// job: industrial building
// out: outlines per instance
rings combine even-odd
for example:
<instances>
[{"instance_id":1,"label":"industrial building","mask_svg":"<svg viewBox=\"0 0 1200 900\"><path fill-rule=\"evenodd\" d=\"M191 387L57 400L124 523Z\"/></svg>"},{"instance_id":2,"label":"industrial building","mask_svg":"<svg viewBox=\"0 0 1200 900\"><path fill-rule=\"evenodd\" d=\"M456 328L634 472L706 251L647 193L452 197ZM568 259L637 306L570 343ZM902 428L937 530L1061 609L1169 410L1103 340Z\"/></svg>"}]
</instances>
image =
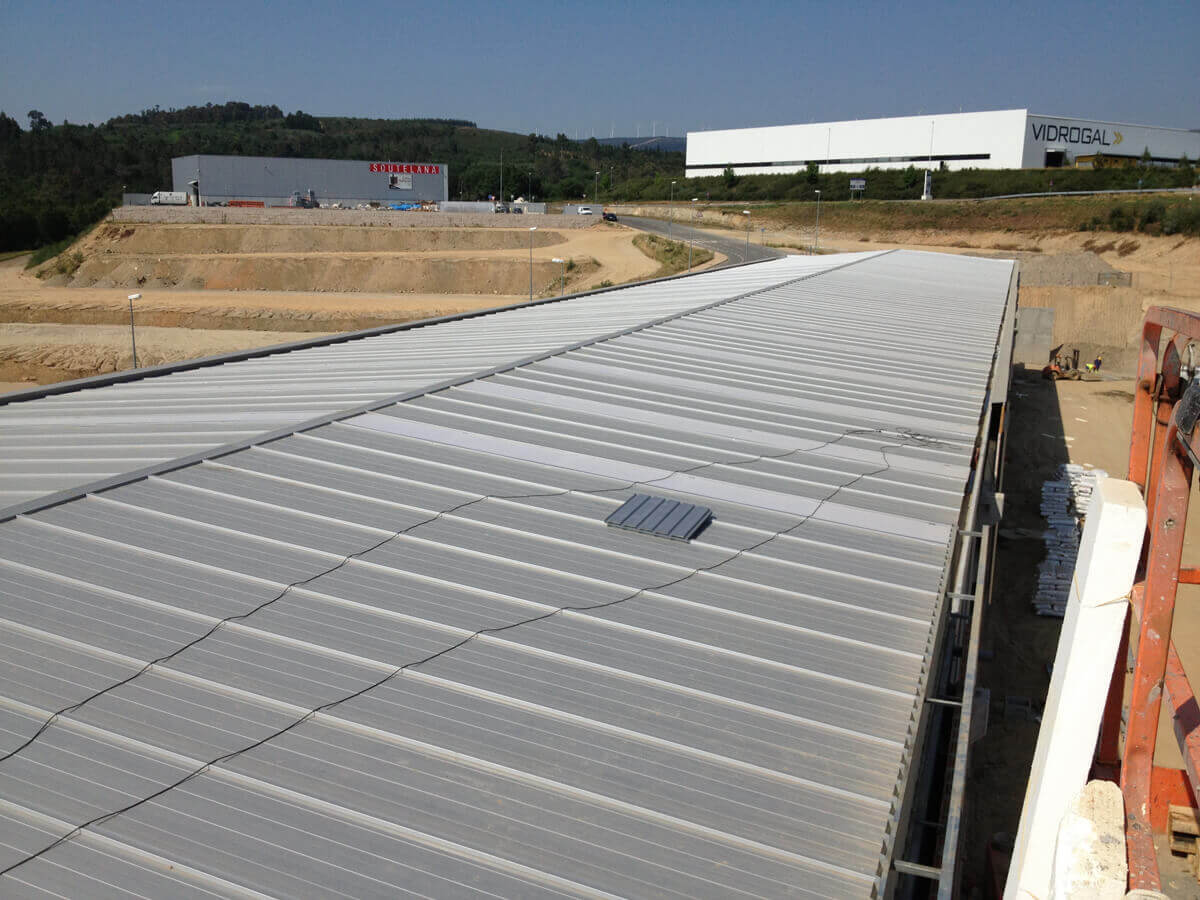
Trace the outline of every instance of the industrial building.
<instances>
[{"instance_id":1,"label":"industrial building","mask_svg":"<svg viewBox=\"0 0 1200 900\"><path fill-rule=\"evenodd\" d=\"M688 177L715 176L730 167L737 175L795 173L814 163L824 172L860 172L870 168L1013 169L1093 165L1097 155L1112 159L1140 160L1148 149L1155 165L1174 165L1184 156L1193 161L1200 157L1200 132L1196 131L1032 114L1025 109L872 119L687 133L686 170Z\"/></svg>"},{"instance_id":2,"label":"industrial building","mask_svg":"<svg viewBox=\"0 0 1200 900\"><path fill-rule=\"evenodd\" d=\"M448 170L446 164L358 160L341 160L207 155L193 155L172 159L173 190L198 197L204 204L238 202L271 206L289 205L294 195L307 198L311 191L321 205L336 203L353 206L362 203L387 205L417 203L436 203L448 199Z\"/></svg>"},{"instance_id":3,"label":"industrial building","mask_svg":"<svg viewBox=\"0 0 1200 900\"><path fill-rule=\"evenodd\" d=\"M82 896L480 896L879 897L918 883L953 889L992 527L988 509L1001 461L1017 281L1013 261L893 250L790 258L427 323L413 323L27 391L0 399L0 578L0 894ZM712 519L695 534L626 516L637 493Z\"/></svg>"}]
</instances>

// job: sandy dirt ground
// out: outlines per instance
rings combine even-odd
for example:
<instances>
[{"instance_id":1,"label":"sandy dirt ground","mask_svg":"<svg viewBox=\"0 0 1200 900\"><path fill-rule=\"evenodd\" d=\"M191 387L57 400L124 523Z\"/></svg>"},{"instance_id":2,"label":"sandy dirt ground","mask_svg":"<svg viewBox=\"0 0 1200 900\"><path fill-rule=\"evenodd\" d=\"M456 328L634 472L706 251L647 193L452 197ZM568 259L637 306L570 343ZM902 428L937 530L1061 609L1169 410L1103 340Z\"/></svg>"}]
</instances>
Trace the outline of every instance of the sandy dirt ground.
<instances>
[{"instance_id":1,"label":"sandy dirt ground","mask_svg":"<svg viewBox=\"0 0 1200 900\"><path fill-rule=\"evenodd\" d=\"M1019 259L1022 267L1021 306L1054 308L1054 328L1047 345L1079 348L1084 359L1103 354L1107 368L1119 374L1134 374L1144 312L1153 304L1200 311L1200 240L1193 238L1064 231L1017 233L1010 232L894 231L884 235L864 235L821 229L821 252L910 249ZM814 228L752 230L752 241L796 253L808 253L813 244ZM1096 282L1103 273L1115 273L1127 275L1129 285L1103 286ZM701 220L698 225L714 234L728 236L732 231Z\"/></svg>"},{"instance_id":2,"label":"sandy dirt ground","mask_svg":"<svg viewBox=\"0 0 1200 900\"><path fill-rule=\"evenodd\" d=\"M123 370L133 366L129 326L100 325L16 324L0 323L0 388L11 390L28 387L42 379L61 380ZM136 331L138 362L142 367L317 337L314 333L138 327Z\"/></svg>"},{"instance_id":3,"label":"sandy dirt ground","mask_svg":"<svg viewBox=\"0 0 1200 900\"><path fill-rule=\"evenodd\" d=\"M105 224L74 248L83 260L73 273L40 278L25 268L25 257L0 262L0 323L9 323L0 347L0 374L10 382L48 382L110 371L121 362L102 327L125 327L129 317L128 293L138 292L134 315L139 328L229 333L231 344L191 354L188 346L215 347L210 337L183 334L161 343L162 361L288 340L292 334L346 331L514 304L529 298L531 227L437 229L340 227ZM537 298L654 276L660 266L633 245L634 231L622 226L598 224L583 228L547 228L532 232L533 293ZM15 325L41 325L40 329L16 329ZM94 352L83 351L94 334ZM95 331L80 332L77 326L97 326Z\"/></svg>"},{"instance_id":4,"label":"sandy dirt ground","mask_svg":"<svg viewBox=\"0 0 1200 900\"><path fill-rule=\"evenodd\" d=\"M1098 382L1044 381L1038 373L1026 372L1014 379L1006 464L1006 512L1000 535L993 600L985 621L979 683L992 691L987 737L974 746L968 793L968 827L963 845L968 856L967 874L977 886L986 880L986 844L997 833L1015 835L1037 738L1039 722L1019 714L1005 715L1005 697L1028 698L1037 710L1043 707L1062 620L1037 617L1030 606L1036 590L1037 566L1044 554L1041 533L1045 526L1039 510L1041 486L1062 462L1094 465L1119 478L1126 474L1132 412L1133 380L1107 380ZM1186 669L1200 676L1200 588L1181 588L1172 635ZM1164 713L1157 741L1156 764L1177 767L1182 764L1168 716ZM1181 864L1163 869L1171 897L1200 897L1195 879L1184 875ZM1200 560L1200 501L1191 507L1186 560Z\"/></svg>"},{"instance_id":5,"label":"sandy dirt ground","mask_svg":"<svg viewBox=\"0 0 1200 900\"><path fill-rule=\"evenodd\" d=\"M146 290L150 289L309 291L328 293L425 293L481 295L516 295L528 292L531 262L535 295L548 295L559 287L560 266L552 260L565 258L568 290L582 290L604 281L621 283L650 276L658 267L632 244L632 230L602 223L586 229L440 229L428 230L336 227L172 225L104 225L100 226L66 255L80 254L73 271L59 271L58 260L39 268L40 279L23 276L23 289L36 282L46 287Z\"/></svg>"}]
</instances>

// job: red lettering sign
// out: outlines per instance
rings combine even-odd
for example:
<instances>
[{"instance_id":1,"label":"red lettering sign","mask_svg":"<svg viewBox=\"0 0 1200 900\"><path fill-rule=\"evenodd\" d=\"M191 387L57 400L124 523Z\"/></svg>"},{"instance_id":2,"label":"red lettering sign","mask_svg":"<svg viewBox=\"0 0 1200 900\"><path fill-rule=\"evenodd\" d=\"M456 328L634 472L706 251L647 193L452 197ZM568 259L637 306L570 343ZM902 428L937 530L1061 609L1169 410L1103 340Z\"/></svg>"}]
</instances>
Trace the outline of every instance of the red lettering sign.
<instances>
[{"instance_id":1,"label":"red lettering sign","mask_svg":"<svg viewBox=\"0 0 1200 900\"><path fill-rule=\"evenodd\" d=\"M369 169L370 173L406 173L436 175L441 173L441 165L420 164L369 163Z\"/></svg>"}]
</instances>

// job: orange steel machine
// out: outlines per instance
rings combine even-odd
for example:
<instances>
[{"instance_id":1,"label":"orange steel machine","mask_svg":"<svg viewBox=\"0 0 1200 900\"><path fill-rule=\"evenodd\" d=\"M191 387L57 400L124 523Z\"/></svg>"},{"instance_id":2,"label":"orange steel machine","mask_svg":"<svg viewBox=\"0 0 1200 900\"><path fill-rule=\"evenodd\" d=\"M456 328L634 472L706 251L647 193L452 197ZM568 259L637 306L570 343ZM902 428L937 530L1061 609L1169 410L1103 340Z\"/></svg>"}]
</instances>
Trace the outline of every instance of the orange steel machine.
<instances>
[{"instance_id":1,"label":"orange steel machine","mask_svg":"<svg viewBox=\"0 0 1200 900\"><path fill-rule=\"evenodd\" d=\"M1195 468L1200 459L1200 314L1162 307L1150 307L1145 318L1135 394L1128 478L1142 488L1147 507L1147 536L1131 599L1132 629L1128 629L1119 649L1097 747L1096 776L1118 780L1124 796L1130 889L1161 889L1153 834L1167 831L1170 804L1196 807L1200 789L1200 710L1171 638L1178 583L1200 584L1200 569L1181 568L1187 515ZM1153 765L1162 700L1169 705L1185 766L1182 771ZM1125 701L1129 633L1137 640L1128 705ZM1123 713L1128 710L1124 746L1120 742Z\"/></svg>"}]
</instances>

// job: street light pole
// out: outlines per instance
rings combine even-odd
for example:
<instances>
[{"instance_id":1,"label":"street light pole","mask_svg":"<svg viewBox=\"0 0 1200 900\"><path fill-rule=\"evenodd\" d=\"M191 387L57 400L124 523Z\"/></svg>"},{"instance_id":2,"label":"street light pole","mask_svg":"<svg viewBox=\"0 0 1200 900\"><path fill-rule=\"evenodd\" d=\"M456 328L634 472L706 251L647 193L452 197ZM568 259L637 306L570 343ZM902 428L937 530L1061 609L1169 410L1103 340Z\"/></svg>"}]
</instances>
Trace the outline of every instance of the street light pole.
<instances>
[{"instance_id":1,"label":"street light pole","mask_svg":"<svg viewBox=\"0 0 1200 900\"><path fill-rule=\"evenodd\" d=\"M532 255L533 251L534 232L538 229L536 225L529 228L530 237L529 256L529 292L530 300L533 301L533 259Z\"/></svg>"},{"instance_id":2,"label":"street light pole","mask_svg":"<svg viewBox=\"0 0 1200 900\"><path fill-rule=\"evenodd\" d=\"M673 197L674 188L677 182L673 180L670 184L669 218L669 238L673 238L673 220L674 216Z\"/></svg>"},{"instance_id":3,"label":"street light pole","mask_svg":"<svg viewBox=\"0 0 1200 900\"><path fill-rule=\"evenodd\" d=\"M597 204L599 203L598 190L598 183L599 173L597 170L594 174L594 182L593 203Z\"/></svg>"},{"instance_id":4,"label":"street light pole","mask_svg":"<svg viewBox=\"0 0 1200 900\"><path fill-rule=\"evenodd\" d=\"M136 350L136 341L134 325L134 312L133 301L141 299L141 293L133 293L128 296L130 315L131 343L134 369L138 368L138 364Z\"/></svg>"},{"instance_id":5,"label":"street light pole","mask_svg":"<svg viewBox=\"0 0 1200 900\"><path fill-rule=\"evenodd\" d=\"M699 198L692 198L691 202L692 206L691 231L691 235L689 243L689 255L688 272L692 268L693 260L693 254L696 224L695 219L695 204Z\"/></svg>"},{"instance_id":6,"label":"street light pole","mask_svg":"<svg viewBox=\"0 0 1200 900\"><path fill-rule=\"evenodd\" d=\"M746 220L746 236L747 234L746 241L747 247L750 242L750 238L751 220L750 218L751 214L751 210L743 210L743 214L747 217Z\"/></svg>"},{"instance_id":7,"label":"street light pole","mask_svg":"<svg viewBox=\"0 0 1200 900\"><path fill-rule=\"evenodd\" d=\"M560 296L565 295L565 259L558 257L554 257L551 262L560 264Z\"/></svg>"},{"instance_id":8,"label":"street light pole","mask_svg":"<svg viewBox=\"0 0 1200 900\"><path fill-rule=\"evenodd\" d=\"M813 192L817 195L816 218L815 237L814 250L819 252L819 220L820 210L821 192L819 188Z\"/></svg>"}]
</instances>

